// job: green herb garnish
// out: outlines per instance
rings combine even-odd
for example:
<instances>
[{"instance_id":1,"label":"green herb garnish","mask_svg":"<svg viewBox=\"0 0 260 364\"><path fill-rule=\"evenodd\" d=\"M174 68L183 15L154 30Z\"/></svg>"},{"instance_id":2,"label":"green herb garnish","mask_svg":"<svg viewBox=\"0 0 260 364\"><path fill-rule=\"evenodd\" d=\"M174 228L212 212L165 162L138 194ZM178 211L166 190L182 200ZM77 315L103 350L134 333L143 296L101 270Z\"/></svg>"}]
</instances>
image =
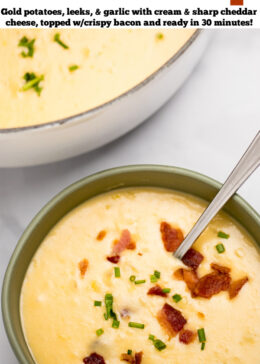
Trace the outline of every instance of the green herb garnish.
<instances>
[{"instance_id":1,"label":"green herb garnish","mask_svg":"<svg viewBox=\"0 0 260 364\"><path fill-rule=\"evenodd\" d=\"M129 327L133 328L144 329L145 325L140 323L133 322L129 322L128 325Z\"/></svg>"},{"instance_id":2,"label":"green herb garnish","mask_svg":"<svg viewBox=\"0 0 260 364\"><path fill-rule=\"evenodd\" d=\"M131 282L135 282L136 276L132 275L131 275L129 279Z\"/></svg>"},{"instance_id":3,"label":"green herb garnish","mask_svg":"<svg viewBox=\"0 0 260 364\"><path fill-rule=\"evenodd\" d=\"M155 336L150 334L148 338L148 339L152 341L156 349L160 351L164 350L166 348L166 344L162 341L160 339L156 339Z\"/></svg>"},{"instance_id":4,"label":"green herb garnish","mask_svg":"<svg viewBox=\"0 0 260 364\"><path fill-rule=\"evenodd\" d=\"M54 41L56 42L65 49L69 49L69 45L68 47L62 40L61 42L60 35L61 34L57 33L54 35Z\"/></svg>"},{"instance_id":5,"label":"green herb garnish","mask_svg":"<svg viewBox=\"0 0 260 364\"><path fill-rule=\"evenodd\" d=\"M177 294L176 294L172 296L172 298L177 304L180 300L181 302L182 296L178 294Z\"/></svg>"},{"instance_id":6,"label":"green herb garnish","mask_svg":"<svg viewBox=\"0 0 260 364\"><path fill-rule=\"evenodd\" d=\"M158 33L157 32L156 37L158 40L162 40L164 38L164 34L162 33Z\"/></svg>"},{"instance_id":7,"label":"green herb garnish","mask_svg":"<svg viewBox=\"0 0 260 364\"><path fill-rule=\"evenodd\" d=\"M155 283L159 280L153 275L151 275L150 278L151 283Z\"/></svg>"},{"instance_id":8,"label":"green herb garnish","mask_svg":"<svg viewBox=\"0 0 260 364\"><path fill-rule=\"evenodd\" d=\"M224 252L225 252L225 248L223 244L221 243L216 245L216 249L218 252L220 254Z\"/></svg>"},{"instance_id":9,"label":"green herb garnish","mask_svg":"<svg viewBox=\"0 0 260 364\"><path fill-rule=\"evenodd\" d=\"M137 285L142 284L146 282L146 280L136 280L134 283Z\"/></svg>"},{"instance_id":10,"label":"green herb garnish","mask_svg":"<svg viewBox=\"0 0 260 364\"><path fill-rule=\"evenodd\" d=\"M33 57L34 51L34 47L35 39L30 40L25 36L21 38L18 44L19 47L22 47L27 48L27 53L24 51L21 52L22 57L26 58L27 57Z\"/></svg>"},{"instance_id":11,"label":"green herb garnish","mask_svg":"<svg viewBox=\"0 0 260 364\"><path fill-rule=\"evenodd\" d=\"M127 352L128 355L132 355L132 350L128 349Z\"/></svg>"},{"instance_id":12,"label":"green herb garnish","mask_svg":"<svg viewBox=\"0 0 260 364\"><path fill-rule=\"evenodd\" d=\"M201 350L202 352L205 348L205 342L201 343Z\"/></svg>"},{"instance_id":13,"label":"green herb garnish","mask_svg":"<svg viewBox=\"0 0 260 364\"><path fill-rule=\"evenodd\" d=\"M204 328L201 328L197 330L199 341L199 342L204 343L206 342L206 337Z\"/></svg>"},{"instance_id":14,"label":"green herb garnish","mask_svg":"<svg viewBox=\"0 0 260 364\"><path fill-rule=\"evenodd\" d=\"M69 71L72 72L78 69L80 67L77 65L71 65L73 66L69 66Z\"/></svg>"},{"instance_id":15,"label":"green herb garnish","mask_svg":"<svg viewBox=\"0 0 260 364\"><path fill-rule=\"evenodd\" d=\"M105 319L108 320L110 318L117 320L117 317L113 310L113 298L112 294L109 294L109 293L105 295L105 301L106 313L104 315Z\"/></svg>"},{"instance_id":16,"label":"green herb garnish","mask_svg":"<svg viewBox=\"0 0 260 364\"><path fill-rule=\"evenodd\" d=\"M120 278L121 274L120 273L120 268L118 267L114 267L114 271L115 275L116 278Z\"/></svg>"},{"instance_id":17,"label":"green herb garnish","mask_svg":"<svg viewBox=\"0 0 260 364\"><path fill-rule=\"evenodd\" d=\"M166 293L170 293L171 289L169 288L164 288L163 287L162 292L168 294Z\"/></svg>"},{"instance_id":18,"label":"green herb garnish","mask_svg":"<svg viewBox=\"0 0 260 364\"><path fill-rule=\"evenodd\" d=\"M155 270L154 272L154 276L158 279L160 279L161 275L161 273L159 271Z\"/></svg>"},{"instance_id":19,"label":"green herb garnish","mask_svg":"<svg viewBox=\"0 0 260 364\"><path fill-rule=\"evenodd\" d=\"M150 279L151 283L155 283L159 280L157 279L160 279L161 273L159 271L155 270L153 275L150 275Z\"/></svg>"},{"instance_id":20,"label":"green herb garnish","mask_svg":"<svg viewBox=\"0 0 260 364\"><path fill-rule=\"evenodd\" d=\"M160 340L158 339L157 339L154 341L154 345L157 350L161 351L165 349L166 348L166 344Z\"/></svg>"},{"instance_id":21,"label":"green herb garnish","mask_svg":"<svg viewBox=\"0 0 260 364\"><path fill-rule=\"evenodd\" d=\"M120 321L119 321L115 319L114 319L112 323L112 327L115 328L119 328L120 324Z\"/></svg>"},{"instance_id":22,"label":"green herb garnish","mask_svg":"<svg viewBox=\"0 0 260 364\"><path fill-rule=\"evenodd\" d=\"M219 237L224 239L228 239L230 236L230 235L225 233L221 231L219 231L217 235Z\"/></svg>"},{"instance_id":23,"label":"green herb garnish","mask_svg":"<svg viewBox=\"0 0 260 364\"><path fill-rule=\"evenodd\" d=\"M102 302L100 301L94 301L94 306L98 307L102 306Z\"/></svg>"},{"instance_id":24,"label":"green herb garnish","mask_svg":"<svg viewBox=\"0 0 260 364\"><path fill-rule=\"evenodd\" d=\"M42 80L44 80L44 75L38 76L34 75L36 74L32 72L31 73L27 72L23 77L26 82L22 88L21 87L21 91L26 91L32 88L33 89L34 89L36 93L40 96L42 89L39 85Z\"/></svg>"},{"instance_id":25,"label":"green herb garnish","mask_svg":"<svg viewBox=\"0 0 260 364\"><path fill-rule=\"evenodd\" d=\"M104 332L105 331L101 328L97 330L96 329L96 334L97 336L101 336Z\"/></svg>"}]
</instances>

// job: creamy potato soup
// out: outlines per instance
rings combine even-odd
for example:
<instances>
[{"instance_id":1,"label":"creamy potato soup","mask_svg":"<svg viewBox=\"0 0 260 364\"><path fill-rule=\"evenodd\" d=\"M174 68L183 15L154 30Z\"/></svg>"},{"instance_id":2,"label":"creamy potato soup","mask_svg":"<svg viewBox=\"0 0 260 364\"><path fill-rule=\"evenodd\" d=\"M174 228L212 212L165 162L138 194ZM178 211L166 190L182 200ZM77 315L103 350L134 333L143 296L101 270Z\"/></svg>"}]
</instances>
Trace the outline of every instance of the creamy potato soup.
<instances>
[{"instance_id":1,"label":"creamy potato soup","mask_svg":"<svg viewBox=\"0 0 260 364\"><path fill-rule=\"evenodd\" d=\"M85 30L71 29L50 30L46 29L0 29L0 69L0 128L6 128L21 127L53 121L68 117L88 110L104 103L118 96L138 84L155 71L172 57L189 39L196 30L156 29L89 29Z\"/></svg>"},{"instance_id":2,"label":"creamy potato soup","mask_svg":"<svg viewBox=\"0 0 260 364\"><path fill-rule=\"evenodd\" d=\"M172 256L174 252L205 208L205 203L191 196L160 189L141 188L120 190L95 197L72 211L57 224L46 237L33 258L26 275L21 294L21 314L25 336L37 364L117 364L125 362L139 364L207 364L259 364L260 326L260 263L259 252L247 233L228 216L222 213L218 214L181 262Z\"/></svg>"}]
</instances>

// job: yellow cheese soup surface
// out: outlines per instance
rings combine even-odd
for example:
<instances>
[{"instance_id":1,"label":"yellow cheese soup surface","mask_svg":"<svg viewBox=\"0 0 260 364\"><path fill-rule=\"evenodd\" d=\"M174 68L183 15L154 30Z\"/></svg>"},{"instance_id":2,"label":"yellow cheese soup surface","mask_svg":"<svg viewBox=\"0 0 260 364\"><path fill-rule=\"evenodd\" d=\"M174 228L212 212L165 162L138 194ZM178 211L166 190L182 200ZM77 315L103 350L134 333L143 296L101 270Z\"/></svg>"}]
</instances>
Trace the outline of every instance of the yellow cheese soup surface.
<instances>
[{"instance_id":1,"label":"yellow cheese soup surface","mask_svg":"<svg viewBox=\"0 0 260 364\"><path fill-rule=\"evenodd\" d=\"M184 44L196 30L156 29L110 29L106 30L96 29L79 30L75 29L62 29L58 31L61 41L70 48L66 49L53 40L57 30L39 29L0 29L0 69L0 128L8 128L28 126L57 120L77 114L102 104L122 94L142 81L170 59ZM33 87L25 91L21 90L25 83L24 74L34 72L37 77L43 75L44 79L40 85L43 89L39 97ZM17 46L22 37L27 37L28 41L35 39L33 57L22 57L21 52L27 53L27 48ZM78 66L76 70L70 72L69 67Z\"/></svg>"},{"instance_id":2,"label":"yellow cheese soup surface","mask_svg":"<svg viewBox=\"0 0 260 364\"><path fill-rule=\"evenodd\" d=\"M184 282L175 279L172 272L185 265L165 250L160 231L160 225L163 220L181 229L185 236L205 208L205 203L188 195L157 189L140 189L120 190L99 196L86 202L66 215L49 233L36 253L30 265L23 285L21 299L21 315L26 339L36 362L40 364L82 364L84 358L95 352L103 356L106 364L121 364L120 355L130 349L134 353L143 351L142 364L246 364L259 364L260 330L260 266L259 251L244 230L228 216L222 213L217 216L196 243L194 248L204 255L204 259L198 269L199 277L211 271L210 264L214 262L230 268L232 280L247 276L249 280L234 299L230 299L227 292L221 292L208 299L197 297L193 299ZM186 345L179 341L179 335L171 338L157 320L157 313L166 302L180 311L187 321L184 328L194 331L196 335L194 342ZM136 244L136 249L120 252L121 258L116 266L106 259L111 253L115 239L119 239L121 232L127 228ZM168 297L152 296L147 295L147 291L155 284L149 280L155 269L161 273L158 283L161 287L172 289ZM113 309L120 323L120 328L113 328L111 319L105 320L104 315L105 311L104 298L107 293L112 293L114 300ZM148 337L150 333L168 345L164 350L158 351ZM205 351L201 351L201 346L196 333L199 328L204 328L206 335ZM81 275L78 264L85 259L89 262L85 274ZM128 322L141 323L145 325L144 329L130 328ZM137 280L147 280L138 286L129 280L130 275L135 275ZM219 242L225 245L225 253L219 254L215 247ZM223 239L216 236L220 230L230 235L229 239ZM182 295L182 300L177 303L171 298L175 294ZM114 267L120 267L121 277L115 278ZM98 240L97 235L103 230L107 233L102 240ZM102 301L102 307L94 307L94 300ZM95 333L100 328L105 332L100 336Z\"/></svg>"}]
</instances>

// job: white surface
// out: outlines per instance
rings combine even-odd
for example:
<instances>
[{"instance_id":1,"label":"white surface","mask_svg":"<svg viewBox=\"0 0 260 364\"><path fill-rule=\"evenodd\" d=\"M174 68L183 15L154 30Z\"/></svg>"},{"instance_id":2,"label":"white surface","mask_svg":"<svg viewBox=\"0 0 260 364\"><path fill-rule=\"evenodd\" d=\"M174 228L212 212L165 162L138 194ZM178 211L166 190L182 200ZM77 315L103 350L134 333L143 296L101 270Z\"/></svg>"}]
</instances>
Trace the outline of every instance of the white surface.
<instances>
[{"instance_id":1,"label":"white surface","mask_svg":"<svg viewBox=\"0 0 260 364\"><path fill-rule=\"evenodd\" d=\"M217 31L205 55L191 77L173 99L146 123L127 135L109 145L89 154L59 163L37 167L14 169L0 169L0 277L1 281L10 256L22 231L42 206L54 195L69 184L85 176L100 170L120 165L146 163L168 164L192 169L208 175L222 182L226 177L256 133L260 128L260 104L259 100L260 88L260 30ZM259 213L260 209L260 169L248 181L239 192ZM17 364L6 339L2 323L0 323L0 363Z\"/></svg>"}]
</instances>

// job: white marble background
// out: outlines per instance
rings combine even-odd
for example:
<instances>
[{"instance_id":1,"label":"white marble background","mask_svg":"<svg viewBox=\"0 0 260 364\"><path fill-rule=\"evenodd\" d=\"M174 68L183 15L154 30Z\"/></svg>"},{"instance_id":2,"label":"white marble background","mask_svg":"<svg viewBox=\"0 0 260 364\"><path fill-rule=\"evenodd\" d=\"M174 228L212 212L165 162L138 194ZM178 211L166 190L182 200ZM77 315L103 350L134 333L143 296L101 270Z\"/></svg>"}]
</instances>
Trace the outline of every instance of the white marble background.
<instances>
[{"instance_id":1,"label":"white marble background","mask_svg":"<svg viewBox=\"0 0 260 364\"><path fill-rule=\"evenodd\" d=\"M199 171L223 182L260 127L260 30L225 30L215 32L210 45L201 61L190 78L176 95L158 112L147 122L126 136L92 153L59 163L37 167L13 169L0 169L0 286L9 259L19 237L26 226L42 206L59 191L76 180L100 170L121 165L143 163L153 163L175 165ZM258 211L260 211L260 169L249 179L239 192ZM0 318L0 363L7 364L17 363L6 338L2 322Z\"/></svg>"}]
</instances>

